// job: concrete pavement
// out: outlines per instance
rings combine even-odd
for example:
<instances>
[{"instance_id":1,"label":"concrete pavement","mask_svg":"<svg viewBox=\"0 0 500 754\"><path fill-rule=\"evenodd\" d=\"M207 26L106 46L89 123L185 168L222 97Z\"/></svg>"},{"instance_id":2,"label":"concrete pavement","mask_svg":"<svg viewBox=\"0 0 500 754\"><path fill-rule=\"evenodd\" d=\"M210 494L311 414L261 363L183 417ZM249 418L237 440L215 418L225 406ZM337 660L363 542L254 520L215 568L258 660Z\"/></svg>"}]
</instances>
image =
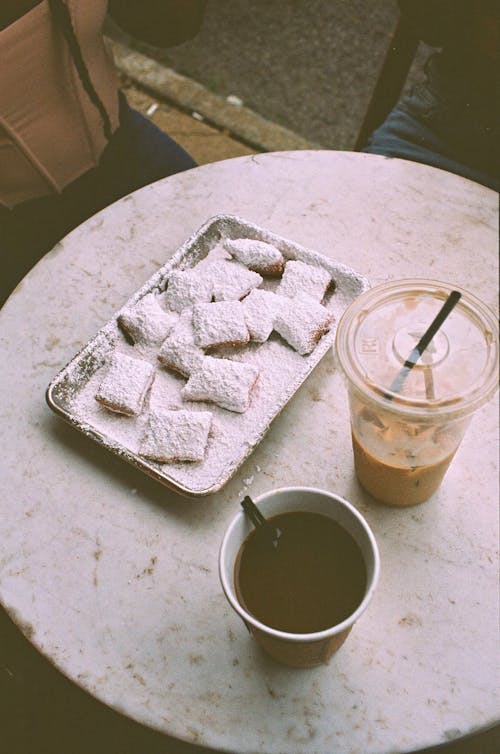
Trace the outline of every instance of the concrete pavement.
<instances>
[{"instance_id":1,"label":"concrete pavement","mask_svg":"<svg viewBox=\"0 0 500 754\"><path fill-rule=\"evenodd\" d=\"M158 125L162 119L166 126L175 127L173 120L178 112L179 132L185 137L189 131L194 139L209 138L207 127L212 127L212 136L217 132L230 140L226 144L230 157L234 146L230 148L230 141L247 145L250 151L271 151L320 148L319 144L309 140L265 118L243 105L235 98L225 98L212 92L202 85L166 66L152 58L119 41L107 38L117 66L129 91L136 86L141 90L150 94L154 101L162 104L163 118L158 113ZM205 129L197 129L194 124L183 118L182 114L205 124ZM168 119L164 117L168 111L171 115ZM221 149L223 141L218 141Z\"/></svg>"},{"instance_id":2,"label":"concrete pavement","mask_svg":"<svg viewBox=\"0 0 500 754\"><path fill-rule=\"evenodd\" d=\"M225 101L228 96L238 96L249 110L309 141L330 149L352 149L398 18L398 0L309 0L305 3L282 0L209 0L201 29L193 39L173 48L159 49L141 42L110 26L115 38L127 41L129 46L196 82Z\"/></svg>"},{"instance_id":3,"label":"concrete pavement","mask_svg":"<svg viewBox=\"0 0 500 754\"><path fill-rule=\"evenodd\" d=\"M226 159L254 153L253 149L235 138L226 130L215 127L200 119L202 115L188 113L163 101L158 97L138 87L136 83L126 77L122 77L122 87L131 106L147 117L185 149L199 165Z\"/></svg>"}]
</instances>

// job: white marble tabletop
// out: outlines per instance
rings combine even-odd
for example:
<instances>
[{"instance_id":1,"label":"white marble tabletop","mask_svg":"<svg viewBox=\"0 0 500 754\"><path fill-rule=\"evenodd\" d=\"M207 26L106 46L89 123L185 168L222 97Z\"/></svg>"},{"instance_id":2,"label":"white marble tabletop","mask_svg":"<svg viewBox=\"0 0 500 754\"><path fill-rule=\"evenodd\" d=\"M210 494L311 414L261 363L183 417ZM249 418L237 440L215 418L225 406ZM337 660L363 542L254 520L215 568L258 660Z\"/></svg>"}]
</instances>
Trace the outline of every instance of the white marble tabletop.
<instances>
[{"instance_id":1,"label":"white marble tabletop","mask_svg":"<svg viewBox=\"0 0 500 754\"><path fill-rule=\"evenodd\" d=\"M1 369L0 600L25 634L60 670L100 700L141 722L181 739L232 752L374 754L405 752L453 739L498 721L498 456L496 399L478 411L440 490L422 506L398 510L377 505L358 487L353 470L345 389L332 352L328 353L274 424L264 440L220 493L196 500L177 496L68 426L47 408L43 394L49 381L150 275L208 218L221 213L235 214L353 267L375 283L398 277L430 277L467 288L495 308L497 301L497 194L469 181L432 168L400 160L344 152L304 151L244 157L208 165L150 185L101 212L65 238L24 280L0 312ZM219 542L244 493L256 495L277 486L315 485L345 496L364 514L376 535L381 555L381 576L376 596L337 655L322 667L303 671L279 666L262 654L224 598L216 571Z\"/></svg>"}]
</instances>

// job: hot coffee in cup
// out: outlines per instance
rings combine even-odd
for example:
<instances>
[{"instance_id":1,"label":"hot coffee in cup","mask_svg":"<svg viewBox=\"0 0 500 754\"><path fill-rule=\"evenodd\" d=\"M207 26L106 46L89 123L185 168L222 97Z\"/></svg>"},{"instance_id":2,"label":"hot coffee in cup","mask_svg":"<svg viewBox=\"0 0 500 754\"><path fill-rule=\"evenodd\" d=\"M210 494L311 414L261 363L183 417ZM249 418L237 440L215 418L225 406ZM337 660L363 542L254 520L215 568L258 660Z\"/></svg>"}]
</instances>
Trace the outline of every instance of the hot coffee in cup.
<instances>
[{"instance_id":1,"label":"hot coffee in cup","mask_svg":"<svg viewBox=\"0 0 500 754\"><path fill-rule=\"evenodd\" d=\"M341 646L355 622L366 608L374 591L378 576L379 558L374 537L363 517L346 501L332 493L311 488L287 488L268 493L255 501L271 527L280 529L279 539L273 542L260 528L255 529L243 511L237 515L228 528L221 547L219 565L221 581L228 600L266 652L280 662L297 667L309 667L323 663Z\"/></svg>"}]
</instances>

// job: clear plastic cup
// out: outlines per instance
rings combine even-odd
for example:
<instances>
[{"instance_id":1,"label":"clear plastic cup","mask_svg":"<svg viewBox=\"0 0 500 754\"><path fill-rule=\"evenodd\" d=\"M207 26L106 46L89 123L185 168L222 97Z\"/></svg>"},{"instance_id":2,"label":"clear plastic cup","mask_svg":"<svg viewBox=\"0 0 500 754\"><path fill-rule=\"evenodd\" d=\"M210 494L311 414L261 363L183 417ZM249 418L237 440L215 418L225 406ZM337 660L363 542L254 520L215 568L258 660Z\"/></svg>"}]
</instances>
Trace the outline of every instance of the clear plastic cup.
<instances>
[{"instance_id":1,"label":"clear plastic cup","mask_svg":"<svg viewBox=\"0 0 500 754\"><path fill-rule=\"evenodd\" d=\"M395 506L411 506L427 500L439 487L474 412L492 397L498 386L498 325L493 312L471 293L445 283L430 280L410 279L389 282L365 292L346 309L339 323L336 338L336 350L339 362L347 380L355 470L361 486L380 502ZM434 319L452 290L458 290L462 296L398 389L394 389L394 382L416 344Z\"/></svg>"}]
</instances>

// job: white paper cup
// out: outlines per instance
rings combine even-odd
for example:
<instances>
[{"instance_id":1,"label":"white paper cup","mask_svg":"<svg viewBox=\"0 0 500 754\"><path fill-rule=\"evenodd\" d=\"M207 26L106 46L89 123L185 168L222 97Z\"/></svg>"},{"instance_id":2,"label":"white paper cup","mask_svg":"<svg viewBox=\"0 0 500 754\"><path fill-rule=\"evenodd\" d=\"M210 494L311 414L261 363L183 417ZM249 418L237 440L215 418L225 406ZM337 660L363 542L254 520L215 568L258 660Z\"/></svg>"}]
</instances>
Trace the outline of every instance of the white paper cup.
<instances>
[{"instance_id":1,"label":"white paper cup","mask_svg":"<svg viewBox=\"0 0 500 754\"><path fill-rule=\"evenodd\" d=\"M231 606L242 619L256 640L268 654L281 663L295 667L312 667L326 663L331 656L344 642L354 624L366 609L374 593L378 579L380 567L379 553L373 533L365 520L353 505L337 495L324 490L307 487L289 487L268 492L253 500L266 518L286 512L303 511L318 513L329 517L344 527L359 546L364 560L367 578L364 597L354 612L342 622L322 631L302 634L285 632L267 626L247 611L238 600L235 589L234 567L241 546L253 529L252 524L243 510L237 513L228 526L221 545L219 556L219 574L223 590Z\"/></svg>"}]
</instances>

